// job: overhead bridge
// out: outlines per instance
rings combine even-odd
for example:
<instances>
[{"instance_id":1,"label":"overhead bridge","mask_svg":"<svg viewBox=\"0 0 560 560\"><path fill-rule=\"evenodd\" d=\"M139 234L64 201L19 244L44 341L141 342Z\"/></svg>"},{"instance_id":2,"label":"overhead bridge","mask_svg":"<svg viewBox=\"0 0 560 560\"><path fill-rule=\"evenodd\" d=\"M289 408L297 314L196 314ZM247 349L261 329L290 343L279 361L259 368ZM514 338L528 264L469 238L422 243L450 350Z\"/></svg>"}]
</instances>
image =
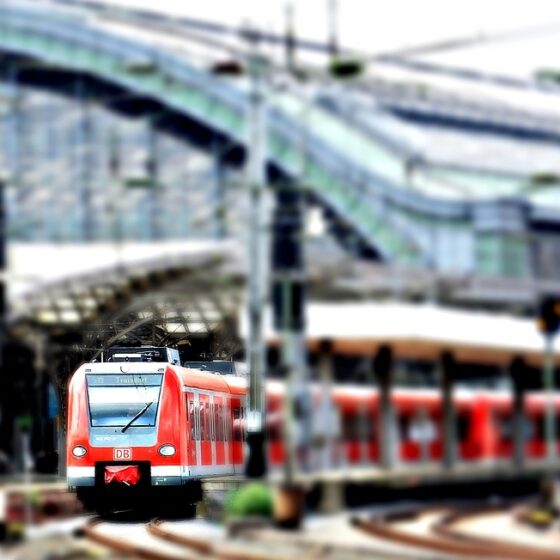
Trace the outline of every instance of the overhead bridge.
<instances>
[{"instance_id":1,"label":"overhead bridge","mask_svg":"<svg viewBox=\"0 0 560 560\"><path fill-rule=\"evenodd\" d=\"M480 274L526 278L535 274L527 232L555 221L560 215L556 210L528 202L518 196L519 183L509 178L465 176L458 180L457 173L436 173L430 168L415 170L412 184L410 159L405 153L395 150L383 138L360 130L342 115L329 110L294 80L288 79L285 85L267 92L268 120L267 157L272 180L274 175L296 179L304 186L308 195L328 209L345 228L352 231L375 258L414 266ZM111 21L111 9L101 15L86 8L43 8L37 4L7 2L0 7L0 50L9 55L23 56L41 63L45 72L63 69L91 76L150 99L186 117L228 145L247 149L249 145L248 116L251 102L247 78L216 76L196 58L192 40L136 27L131 22Z\"/></svg>"}]
</instances>

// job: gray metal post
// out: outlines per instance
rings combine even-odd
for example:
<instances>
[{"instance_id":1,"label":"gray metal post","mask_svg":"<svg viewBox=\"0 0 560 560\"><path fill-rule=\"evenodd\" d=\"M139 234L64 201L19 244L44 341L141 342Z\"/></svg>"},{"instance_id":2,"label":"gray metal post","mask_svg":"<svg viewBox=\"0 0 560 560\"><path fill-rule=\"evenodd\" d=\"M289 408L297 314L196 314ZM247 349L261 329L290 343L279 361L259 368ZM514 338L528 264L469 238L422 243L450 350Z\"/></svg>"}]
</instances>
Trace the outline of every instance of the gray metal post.
<instances>
[{"instance_id":1,"label":"gray metal post","mask_svg":"<svg viewBox=\"0 0 560 560\"><path fill-rule=\"evenodd\" d=\"M248 301L249 329L247 341L247 352L249 364L249 403L247 419L247 437L248 455L246 467L247 477L258 478L266 475L264 401L264 383L266 360L266 352L263 328L263 313L268 297L268 265L269 211L265 199L266 163L266 120L263 77L264 59L259 55L257 42L253 40L250 67L252 85L249 124L247 170L250 196Z\"/></svg>"},{"instance_id":2,"label":"gray metal post","mask_svg":"<svg viewBox=\"0 0 560 560\"><path fill-rule=\"evenodd\" d=\"M289 73L293 73L295 70L295 52L296 46L294 26L294 7L292 2L288 2L285 7L286 24L285 37L285 44L286 66Z\"/></svg>"},{"instance_id":3,"label":"gray metal post","mask_svg":"<svg viewBox=\"0 0 560 560\"><path fill-rule=\"evenodd\" d=\"M92 205L92 195L91 188L93 163L91 149L91 141L92 125L86 90L86 86L82 78L78 78L75 86L76 90L76 97L81 109L81 119L78 128L79 133L78 148L80 155L80 172L79 176L80 186L79 196L82 215L82 237L85 241L89 241L93 240L95 233L94 215Z\"/></svg>"},{"instance_id":4,"label":"gray metal post","mask_svg":"<svg viewBox=\"0 0 560 560\"><path fill-rule=\"evenodd\" d=\"M226 179L224 159L222 152L222 146L217 140L213 146L213 162L214 168L213 172L214 180L214 196L212 202L214 206L215 234L218 239L224 239L227 235L227 217L226 184Z\"/></svg>"},{"instance_id":5,"label":"gray metal post","mask_svg":"<svg viewBox=\"0 0 560 560\"><path fill-rule=\"evenodd\" d=\"M526 363L520 358L516 358L512 363L510 367L510 374L512 379L513 391L512 432L514 452L514 464L518 467L523 467L525 460L525 428L524 407L525 375L527 375Z\"/></svg>"},{"instance_id":6,"label":"gray metal post","mask_svg":"<svg viewBox=\"0 0 560 560\"><path fill-rule=\"evenodd\" d=\"M443 436L443 458L444 466L450 468L455 465L457 458L457 448L456 419L453 401L454 364L452 354L445 352L442 357L439 365L440 369L440 381L442 393L442 405L443 413L442 418L443 424L442 428Z\"/></svg>"},{"instance_id":7,"label":"gray metal post","mask_svg":"<svg viewBox=\"0 0 560 560\"><path fill-rule=\"evenodd\" d=\"M333 345L331 340L325 339L320 341L318 349L318 375L321 386L321 401L319 407L316 411L316 420L321 428L318 445L318 467L320 471L326 472L333 468L333 454L338 451L339 430L340 428L332 396L332 386L334 378L333 351ZM323 513L329 513L341 511L345 504L343 482L330 480L322 483L321 501L318 509Z\"/></svg>"},{"instance_id":8,"label":"gray metal post","mask_svg":"<svg viewBox=\"0 0 560 560\"><path fill-rule=\"evenodd\" d=\"M339 49L338 46L338 7L337 0L328 0L328 8L329 30L329 52L332 58L337 57Z\"/></svg>"},{"instance_id":9,"label":"gray metal post","mask_svg":"<svg viewBox=\"0 0 560 560\"><path fill-rule=\"evenodd\" d=\"M6 294L5 275L7 263L6 215L5 192L5 184L2 178L0 178L0 375L5 375L4 366L4 350L6 334Z\"/></svg>"},{"instance_id":10,"label":"gray metal post","mask_svg":"<svg viewBox=\"0 0 560 560\"><path fill-rule=\"evenodd\" d=\"M394 466L397 458L396 453L397 442L395 437L394 414L391 397L393 366L392 353L389 347L383 346L378 351L373 360L373 371L378 381L379 391L379 410L378 435L380 446L380 463L383 468L390 469Z\"/></svg>"},{"instance_id":11,"label":"gray metal post","mask_svg":"<svg viewBox=\"0 0 560 560\"><path fill-rule=\"evenodd\" d=\"M20 72L17 62L13 62L10 66L8 79L9 81L12 98L10 102L10 114L11 128L9 136L10 144L10 160L11 182L13 188L12 211L14 214L14 222L18 230L18 223L21 219L22 201L22 195L24 188L24 183L23 179L24 173L24 132L22 108L23 98L19 82L19 76ZM19 235L23 235L23 231Z\"/></svg>"},{"instance_id":12,"label":"gray metal post","mask_svg":"<svg viewBox=\"0 0 560 560\"><path fill-rule=\"evenodd\" d=\"M319 343L318 354L318 375L321 386L321 401L317 413L318 418L321 429L320 439L318 443L318 466L319 470L326 471L333 467L333 457L337 441L338 431L333 423L336 418L333 409L334 403L332 397L332 389L334 377L333 354L333 346L331 340L323 340Z\"/></svg>"},{"instance_id":13,"label":"gray metal post","mask_svg":"<svg viewBox=\"0 0 560 560\"><path fill-rule=\"evenodd\" d=\"M557 457L556 442L556 424L554 399L555 393L555 375L554 352L554 336L548 333L545 337L545 349L543 367L543 383L547 398L546 403L546 421L545 425L547 446L547 459L551 467L552 467Z\"/></svg>"},{"instance_id":14,"label":"gray metal post","mask_svg":"<svg viewBox=\"0 0 560 560\"><path fill-rule=\"evenodd\" d=\"M148 191L151 237L151 241L161 239L161 223L159 213L159 160L160 154L155 120L157 116L149 118L148 129L147 156L146 163L146 173L150 183Z\"/></svg>"}]
</instances>

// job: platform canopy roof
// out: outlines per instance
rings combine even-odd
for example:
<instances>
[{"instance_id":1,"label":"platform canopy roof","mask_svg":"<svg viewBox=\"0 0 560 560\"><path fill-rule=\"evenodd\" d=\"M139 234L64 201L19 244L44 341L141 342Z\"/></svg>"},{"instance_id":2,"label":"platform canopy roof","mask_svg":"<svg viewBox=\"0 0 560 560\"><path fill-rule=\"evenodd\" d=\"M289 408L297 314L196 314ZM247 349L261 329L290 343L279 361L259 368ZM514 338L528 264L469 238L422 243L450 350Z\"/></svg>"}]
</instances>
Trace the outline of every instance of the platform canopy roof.
<instances>
[{"instance_id":1,"label":"platform canopy roof","mask_svg":"<svg viewBox=\"0 0 560 560\"><path fill-rule=\"evenodd\" d=\"M516 357L524 358L528 364L536 366L541 365L544 345L544 339L537 329L536 322L530 319L489 312L451 309L429 304L410 304L390 302L339 302L335 303L310 303L307 310L307 338L311 349L316 348L321 340L331 340L335 353L365 355L372 355L381 345L390 345L398 358L437 360L443 352L450 351L457 361L507 366ZM267 325L267 338L273 343L279 340L279 334L272 328L269 314ZM560 340L555 341L556 362L560 365ZM243 324L241 332L246 332Z\"/></svg>"}]
</instances>

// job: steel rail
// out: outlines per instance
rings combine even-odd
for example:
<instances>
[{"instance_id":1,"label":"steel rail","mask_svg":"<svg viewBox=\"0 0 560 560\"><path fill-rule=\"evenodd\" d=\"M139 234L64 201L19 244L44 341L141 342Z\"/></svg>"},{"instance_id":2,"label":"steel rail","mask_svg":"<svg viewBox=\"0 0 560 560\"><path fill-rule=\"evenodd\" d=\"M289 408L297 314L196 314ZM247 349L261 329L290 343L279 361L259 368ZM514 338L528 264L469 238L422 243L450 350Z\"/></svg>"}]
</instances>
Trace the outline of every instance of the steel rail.
<instances>
[{"instance_id":1,"label":"steel rail","mask_svg":"<svg viewBox=\"0 0 560 560\"><path fill-rule=\"evenodd\" d=\"M454 511L440 519L432 528L434 533L447 539L470 544L487 546L489 550L498 550L502 551L511 550L514 558L533 560L551 560L560 558L558 552L542 548L538 548L520 543L513 544L502 539L497 539L486 537L478 537L455 528L454 525L460 522L476 517L493 514L501 511L505 512L510 508L501 507L491 508L484 511L477 510L471 511Z\"/></svg>"},{"instance_id":2,"label":"steel rail","mask_svg":"<svg viewBox=\"0 0 560 560\"><path fill-rule=\"evenodd\" d=\"M148 531L152 534L167 541L180 545L197 552L207 558L223 560L294 560L294 556L270 553L262 553L258 551L252 550L245 543L238 545L227 545L217 546L215 542L185 534L179 534L176 532L163 529L162 524L166 521L162 519L155 519L150 522L147 527ZM322 553L327 551L325 547L302 546L302 551L298 558L323 558ZM298 542L295 546L301 546Z\"/></svg>"},{"instance_id":3,"label":"steel rail","mask_svg":"<svg viewBox=\"0 0 560 560\"><path fill-rule=\"evenodd\" d=\"M469 535L452 528L453 524L465 519L505 511L505 507L484 507L460 511L453 511L446 513L430 527L431 532L426 534L418 534L391 526L393 521L409 516L417 516L433 511L433 508L420 510L416 509L401 513L398 518L391 515L378 517L374 519L366 520L357 518L352 520L354 526L368 534L397 543L425 550L467 558L472 557L500 559L507 560L558 560L559 556L557 552L521 544L514 544L501 540Z\"/></svg>"},{"instance_id":4,"label":"steel rail","mask_svg":"<svg viewBox=\"0 0 560 560\"><path fill-rule=\"evenodd\" d=\"M99 525L108 522L100 517L95 517L87 522L84 528L84 535L90 540L111 550L138 557L147 560L185 560L198 560L199 556L179 556L158 551L150 547L136 544L130 540L107 535L98 530Z\"/></svg>"}]
</instances>

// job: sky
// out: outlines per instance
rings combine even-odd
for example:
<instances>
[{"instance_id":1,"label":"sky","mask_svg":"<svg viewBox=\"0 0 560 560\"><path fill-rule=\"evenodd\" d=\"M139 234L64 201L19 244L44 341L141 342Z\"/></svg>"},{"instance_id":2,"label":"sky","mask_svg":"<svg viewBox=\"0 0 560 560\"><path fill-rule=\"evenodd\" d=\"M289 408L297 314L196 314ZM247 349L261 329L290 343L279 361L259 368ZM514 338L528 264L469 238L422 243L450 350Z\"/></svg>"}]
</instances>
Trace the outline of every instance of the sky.
<instances>
[{"instance_id":1,"label":"sky","mask_svg":"<svg viewBox=\"0 0 560 560\"><path fill-rule=\"evenodd\" d=\"M374 54L455 38L498 33L523 28L531 28L560 23L560 3L556 0L472 0L468 1L450 0L337 0L340 43L347 47ZM141 7L145 9L202 18L232 24L240 24L248 22L270 31L282 32L285 25L286 6L290 0L157 0L110 0L110 3ZM327 40L329 26L326 6L334 0L292 0L296 30L298 35L317 40Z\"/></svg>"}]
</instances>

